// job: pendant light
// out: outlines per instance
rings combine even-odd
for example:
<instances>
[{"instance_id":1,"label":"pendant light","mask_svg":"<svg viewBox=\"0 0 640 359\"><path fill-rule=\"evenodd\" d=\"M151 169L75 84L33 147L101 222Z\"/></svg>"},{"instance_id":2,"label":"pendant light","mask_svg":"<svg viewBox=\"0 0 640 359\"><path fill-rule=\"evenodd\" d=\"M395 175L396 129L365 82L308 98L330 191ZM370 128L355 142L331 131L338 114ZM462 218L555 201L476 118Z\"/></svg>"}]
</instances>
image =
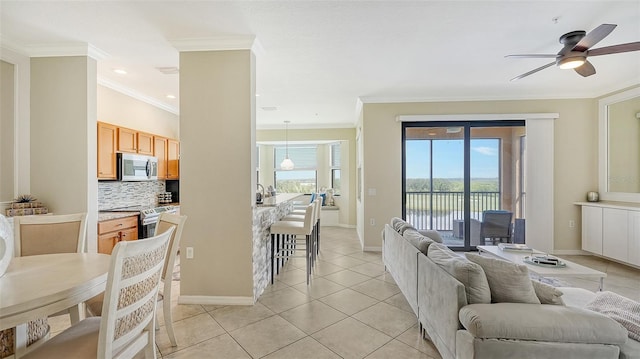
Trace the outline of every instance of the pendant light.
<instances>
[{"instance_id":1,"label":"pendant light","mask_svg":"<svg viewBox=\"0 0 640 359\"><path fill-rule=\"evenodd\" d=\"M280 166L282 170L292 170L294 169L294 165L293 161L289 158L288 149L288 125L291 121L284 121L286 127L285 132L285 136L286 152L284 160L281 162Z\"/></svg>"}]
</instances>

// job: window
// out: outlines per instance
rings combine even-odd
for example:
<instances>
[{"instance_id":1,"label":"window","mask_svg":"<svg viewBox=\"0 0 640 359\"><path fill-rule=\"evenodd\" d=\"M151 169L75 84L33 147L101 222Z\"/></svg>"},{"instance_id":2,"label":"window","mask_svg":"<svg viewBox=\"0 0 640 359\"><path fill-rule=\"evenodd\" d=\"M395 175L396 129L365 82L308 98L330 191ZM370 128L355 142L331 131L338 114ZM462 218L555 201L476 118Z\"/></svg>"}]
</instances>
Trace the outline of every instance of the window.
<instances>
[{"instance_id":1,"label":"window","mask_svg":"<svg viewBox=\"0 0 640 359\"><path fill-rule=\"evenodd\" d=\"M286 154L286 147L279 146L274 148L274 155L275 181L276 191L280 193L312 193L317 191L317 177L316 170L317 165L316 146L288 146L289 157L293 162L295 166L293 170L281 170L280 165Z\"/></svg>"},{"instance_id":2,"label":"window","mask_svg":"<svg viewBox=\"0 0 640 359\"><path fill-rule=\"evenodd\" d=\"M330 145L330 156L331 178L331 186L334 190L334 195L339 195L341 191L341 165L340 158L341 154L340 149L341 144L339 142L334 144Z\"/></svg>"}]
</instances>

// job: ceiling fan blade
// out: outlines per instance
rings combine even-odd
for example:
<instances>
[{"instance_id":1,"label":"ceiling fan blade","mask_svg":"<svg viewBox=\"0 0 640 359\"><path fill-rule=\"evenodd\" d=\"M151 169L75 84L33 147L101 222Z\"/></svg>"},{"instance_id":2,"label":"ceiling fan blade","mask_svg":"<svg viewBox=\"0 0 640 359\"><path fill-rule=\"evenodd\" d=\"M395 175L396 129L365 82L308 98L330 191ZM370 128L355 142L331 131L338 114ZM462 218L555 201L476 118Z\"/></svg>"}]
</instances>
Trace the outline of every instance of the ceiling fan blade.
<instances>
[{"instance_id":1,"label":"ceiling fan blade","mask_svg":"<svg viewBox=\"0 0 640 359\"><path fill-rule=\"evenodd\" d=\"M640 51L640 42L631 42L633 43L628 43L610 46L589 50L587 52L587 56L595 56L611 54L618 53L630 52L635 51Z\"/></svg>"},{"instance_id":2,"label":"ceiling fan blade","mask_svg":"<svg viewBox=\"0 0 640 359\"><path fill-rule=\"evenodd\" d=\"M584 37L573 47L572 51L583 52L587 50L603 39L611 33L618 25L612 24L602 24L590 32Z\"/></svg>"},{"instance_id":3,"label":"ceiling fan blade","mask_svg":"<svg viewBox=\"0 0 640 359\"><path fill-rule=\"evenodd\" d=\"M550 63L535 69L523 74L513 78L509 81L513 81L518 80L547 68L556 64L556 62L555 61Z\"/></svg>"},{"instance_id":4,"label":"ceiling fan blade","mask_svg":"<svg viewBox=\"0 0 640 359\"><path fill-rule=\"evenodd\" d=\"M510 55L506 55L503 57L508 58L556 58L559 56L556 54L512 54Z\"/></svg>"},{"instance_id":5,"label":"ceiling fan blade","mask_svg":"<svg viewBox=\"0 0 640 359\"><path fill-rule=\"evenodd\" d=\"M588 61L587 60L584 64L574 69L577 73L584 77L587 77L592 75L596 73L596 71L593 65Z\"/></svg>"}]
</instances>

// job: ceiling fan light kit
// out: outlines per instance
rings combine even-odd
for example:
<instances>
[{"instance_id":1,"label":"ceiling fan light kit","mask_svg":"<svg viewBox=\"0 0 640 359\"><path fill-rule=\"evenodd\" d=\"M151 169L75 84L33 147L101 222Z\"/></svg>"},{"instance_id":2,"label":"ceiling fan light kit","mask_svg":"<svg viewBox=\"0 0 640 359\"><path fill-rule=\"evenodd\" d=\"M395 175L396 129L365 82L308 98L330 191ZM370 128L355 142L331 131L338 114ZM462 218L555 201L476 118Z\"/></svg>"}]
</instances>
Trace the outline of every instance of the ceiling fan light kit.
<instances>
[{"instance_id":1,"label":"ceiling fan light kit","mask_svg":"<svg viewBox=\"0 0 640 359\"><path fill-rule=\"evenodd\" d=\"M636 51L640 51L640 42L635 42L603 47L595 49L591 48L611 33L617 25L613 24L602 24L595 29L588 33L582 30L569 32L560 37L559 42L565 46L556 54L530 54L508 55L504 57L525 58L554 58L555 61L547 64L525 73L511 79L511 81L517 80L538 72L555 64L562 69L573 69L580 75L584 77L590 76L596 73L594 66L587 60L587 57L604 55Z\"/></svg>"},{"instance_id":2,"label":"ceiling fan light kit","mask_svg":"<svg viewBox=\"0 0 640 359\"><path fill-rule=\"evenodd\" d=\"M572 56L574 57L569 57L559 58L556 62L559 68L562 69L574 69L583 65L586 61L586 57L584 56Z\"/></svg>"}]
</instances>

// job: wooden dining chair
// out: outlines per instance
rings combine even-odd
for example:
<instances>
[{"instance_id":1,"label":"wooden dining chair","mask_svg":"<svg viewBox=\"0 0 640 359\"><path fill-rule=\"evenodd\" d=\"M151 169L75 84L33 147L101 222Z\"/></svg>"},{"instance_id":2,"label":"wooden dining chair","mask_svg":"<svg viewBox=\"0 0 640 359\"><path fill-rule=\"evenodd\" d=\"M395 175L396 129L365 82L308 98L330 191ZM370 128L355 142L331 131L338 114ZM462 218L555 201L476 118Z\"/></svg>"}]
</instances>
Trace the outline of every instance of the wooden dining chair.
<instances>
[{"instance_id":1,"label":"wooden dining chair","mask_svg":"<svg viewBox=\"0 0 640 359\"><path fill-rule=\"evenodd\" d=\"M171 226L177 227L170 238L169 251L166 257L162 274L163 288L162 294L163 314L166 329L172 346L177 346L175 335L173 327L173 322L171 306L172 288L172 275L175 265L182 233L187 216L166 213L162 213L159 217L156 225L155 234L161 233Z\"/></svg>"},{"instance_id":2,"label":"wooden dining chair","mask_svg":"<svg viewBox=\"0 0 640 359\"><path fill-rule=\"evenodd\" d=\"M14 217L14 250L15 256L25 256L60 253L81 253L85 252L86 242L86 225L87 213L76 213L78 214L56 215L39 215L19 217ZM83 308L82 303L61 312L51 315L54 316L70 314L71 323L74 324L80 321Z\"/></svg>"},{"instance_id":3,"label":"wooden dining chair","mask_svg":"<svg viewBox=\"0 0 640 359\"><path fill-rule=\"evenodd\" d=\"M26 256L43 254L85 252L86 240L86 225L87 213L79 213L78 214L56 215L41 215L18 217L14 217L14 250L16 256Z\"/></svg>"},{"instance_id":4,"label":"wooden dining chair","mask_svg":"<svg viewBox=\"0 0 640 359\"><path fill-rule=\"evenodd\" d=\"M177 346L173 325L173 320L171 308L172 284L172 274L174 269L182 233L187 216L166 213L162 213L159 217L155 230L156 235L165 231L174 225L176 228L171 237L169 243L169 250L166 257L161 278L163 282L162 299L162 304L165 327L172 346ZM104 293L87 301L87 316L100 316L103 311Z\"/></svg>"},{"instance_id":5,"label":"wooden dining chair","mask_svg":"<svg viewBox=\"0 0 640 359\"><path fill-rule=\"evenodd\" d=\"M105 293L105 301L101 317L93 317L85 319L60 333L23 357L24 359L93 358L105 359L112 358L133 358L140 352L144 352L145 358L155 358L155 320L157 296L170 238L176 228L172 227L160 235L135 241L122 241L116 245L112 254Z\"/></svg>"}]
</instances>

